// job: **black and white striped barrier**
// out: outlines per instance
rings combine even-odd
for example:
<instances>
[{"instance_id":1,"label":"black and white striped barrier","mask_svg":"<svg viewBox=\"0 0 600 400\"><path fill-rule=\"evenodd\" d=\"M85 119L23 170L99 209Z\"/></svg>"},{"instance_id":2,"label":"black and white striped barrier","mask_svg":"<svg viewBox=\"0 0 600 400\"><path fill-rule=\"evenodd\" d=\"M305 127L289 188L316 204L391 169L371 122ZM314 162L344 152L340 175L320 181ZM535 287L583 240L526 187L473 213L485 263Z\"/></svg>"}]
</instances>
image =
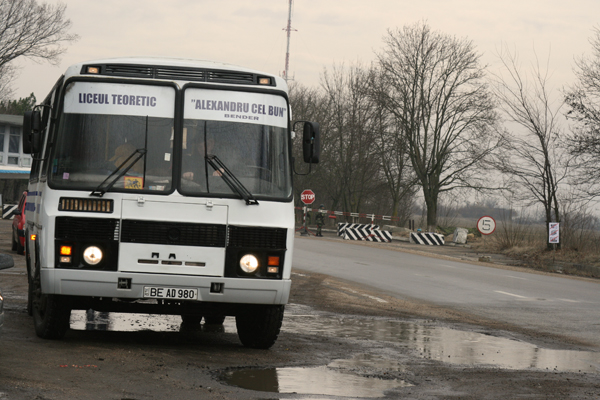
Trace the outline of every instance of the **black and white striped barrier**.
<instances>
[{"instance_id":1,"label":"black and white striped barrier","mask_svg":"<svg viewBox=\"0 0 600 400\"><path fill-rule=\"evenodd\" d=\"M378 225L368 224L346 223L338 223L338 236L344 236L345 232L345 230L349 228L352 229L364 230L365 229L376 229L376 230L380 229Z\"/></svg>"},{"instance_id":2,"label":"black and white striped barrier","mask_svg":"<svg viewBox=\"0 0 600 400\"><path fill-rule=\"evenodd\" d=\"M391 242L392 238L391 232L387 231L383 231L378 229L362 228L351 228L345 227L343 238L346 240L356 240L369 241L374 242L387 243ZM371 227L371 224L366 226Z\"/></svg>"},{"instance_id":3,"label":"black and white striped barrier","mask_svg":"<svg viewBox=\"0 0 600 400\"><path fill-rule=\"evenodd\" d=\"M435 233L429 233L411 232L410 237L410 242L413 243L427 245L444 245L445 241L443 235Z\"/></svg>"},{"instance_id":4,"label":"black and white striped barrier","mask_svg":"<svg viewBox=\"0 0 600 400\"><path fill-rule=\"evenodd\" d=\"M2 208L2 219L12 219L14 218L13 211L17 209L18 205L3 205Z\"/></svg>"}]
</instances>

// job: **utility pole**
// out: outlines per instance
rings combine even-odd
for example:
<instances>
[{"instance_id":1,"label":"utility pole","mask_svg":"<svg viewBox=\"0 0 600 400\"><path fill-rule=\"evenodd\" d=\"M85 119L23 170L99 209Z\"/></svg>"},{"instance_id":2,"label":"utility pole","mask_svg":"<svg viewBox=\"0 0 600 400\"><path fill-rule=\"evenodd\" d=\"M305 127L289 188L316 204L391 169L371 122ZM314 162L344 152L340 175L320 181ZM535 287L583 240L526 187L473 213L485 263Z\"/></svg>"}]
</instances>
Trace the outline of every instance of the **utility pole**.
<instances>
[{"instance_id":1,"label":"utility pole","mask_svg":"<svg viewBox=\"0 0 600 400\"><path fill-rule=\"evenodd\" d=\"M290 44L291 30L296 30L291 27L292 4L293 0L289 0L289 4L288 19L287 27L282 30L287 30L287 46L285 62L285 69L283 73L283 77L286 81L286 83L289 79L289 68Z\"/></svg>"}]
</instances>

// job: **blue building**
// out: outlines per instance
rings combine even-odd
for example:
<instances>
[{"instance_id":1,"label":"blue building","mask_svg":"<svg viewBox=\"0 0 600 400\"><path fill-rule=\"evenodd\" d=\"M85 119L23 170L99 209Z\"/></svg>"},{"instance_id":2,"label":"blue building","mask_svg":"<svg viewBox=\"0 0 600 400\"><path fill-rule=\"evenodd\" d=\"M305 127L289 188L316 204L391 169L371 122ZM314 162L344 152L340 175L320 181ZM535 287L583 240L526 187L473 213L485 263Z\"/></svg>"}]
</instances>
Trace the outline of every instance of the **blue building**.
<instances>
[{"instance_id":1,"label":"blue building","mask_svg":"<svg viewBox=\"0 0 600 400\"><path fill-rule=\"evenodd\" d=\"M21 193L27 189L32 160L31 155L23 153L23 137L22 132L23 116L17 115L10 115L0 114L0 192L3 204L16 204L20 197Z\"/></svg>"}]
</instances>

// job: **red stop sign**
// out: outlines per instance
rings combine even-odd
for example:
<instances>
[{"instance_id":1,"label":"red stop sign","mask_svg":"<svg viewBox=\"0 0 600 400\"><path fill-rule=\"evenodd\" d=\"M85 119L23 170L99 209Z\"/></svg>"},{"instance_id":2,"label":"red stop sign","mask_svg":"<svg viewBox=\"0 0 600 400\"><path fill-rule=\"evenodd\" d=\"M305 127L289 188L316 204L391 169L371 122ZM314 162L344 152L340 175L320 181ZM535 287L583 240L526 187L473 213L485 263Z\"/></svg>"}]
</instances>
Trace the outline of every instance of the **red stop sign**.
<instances>
[{"instance_id":1,"label":"red stop sign","mask_svg":"<svg viewBox=\"0 0 600 400\"><path fill-rule=\"evenodd\" d=\"M315 200L315 194L312 190L308 189L305 189L301 194L301 200L303 203L308 205L313 203Z\"/></svg>"}]
</instances>

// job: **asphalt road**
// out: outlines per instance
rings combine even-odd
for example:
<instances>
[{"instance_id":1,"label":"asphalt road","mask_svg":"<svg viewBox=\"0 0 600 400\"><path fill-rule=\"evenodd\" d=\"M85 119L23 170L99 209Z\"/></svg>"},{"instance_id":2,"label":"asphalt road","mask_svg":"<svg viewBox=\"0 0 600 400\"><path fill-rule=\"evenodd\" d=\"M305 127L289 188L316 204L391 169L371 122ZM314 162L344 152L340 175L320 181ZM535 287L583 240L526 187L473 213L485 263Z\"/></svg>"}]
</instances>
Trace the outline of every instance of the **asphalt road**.
<instances>
[{"instance_id":1,"label":"asphalt road","mask_svg":"<svg viewBox=\"0 0 600 400\"><path fill-rule=\"evenodd\" d=\"M415 299L527 329L563 336L600 349L600 281L572 278L564 276L524 272L520 270L499 268L444 259L428 257L371 246L361 243L330 239L295 237L294 267L313 272L318 272L367 286L400 299Z\"/></svg>"}]
</instances>

